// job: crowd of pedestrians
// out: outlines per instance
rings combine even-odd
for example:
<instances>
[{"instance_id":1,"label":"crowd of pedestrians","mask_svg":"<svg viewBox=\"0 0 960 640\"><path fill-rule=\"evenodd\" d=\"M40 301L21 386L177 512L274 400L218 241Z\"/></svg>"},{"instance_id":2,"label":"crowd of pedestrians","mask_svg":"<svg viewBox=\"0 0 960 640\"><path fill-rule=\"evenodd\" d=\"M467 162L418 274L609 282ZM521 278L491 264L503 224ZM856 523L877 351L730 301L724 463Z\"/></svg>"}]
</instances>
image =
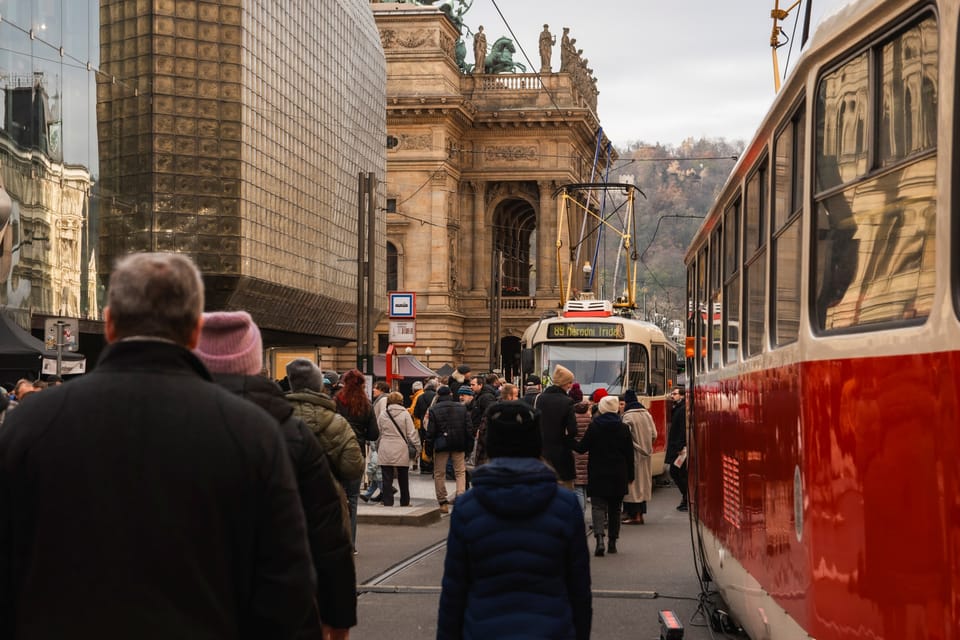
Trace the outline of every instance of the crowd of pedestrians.
<instances>
[{"instance_id":1,"label":"crowd of pedestrians","mask_svg":"<svg viewBox=\"0 0 960 640\"><path fill-rule=\"evenodd\" d=\"M107 347L93 371L68 384L19 381L0 401L0 638L103 637L157 637L238 637L346 639L357 620L355 556L358 500L410 506L410 471L431 472L439 511L451 514L438 620L438 638L501 637L507 628L516 637L588 638L592 619L587 533L592 529L595 557L618 553L621 524L642 525L652 490L652 454L658 435L652 416L632 389L617 397L600 388L586 398L572 371L559 364L546 377L528 376L522 390L493 374L475 375L462 364L447 378L414 382L410 399L378 380L370 397L361 371L324 372L311 360L297 357L286 366L284 387L263 375L263 345L259 328L246 311L203 312L204 288L196 266L182 254L146 253L123 257L111 275L104 314ZM666 462L682 497L678 510L687 510L684 389L676 388L666 447ZM456 486L448 494L448 473ZM591 527L584 518L589 502Z\"/></svg>"}]
</instances>

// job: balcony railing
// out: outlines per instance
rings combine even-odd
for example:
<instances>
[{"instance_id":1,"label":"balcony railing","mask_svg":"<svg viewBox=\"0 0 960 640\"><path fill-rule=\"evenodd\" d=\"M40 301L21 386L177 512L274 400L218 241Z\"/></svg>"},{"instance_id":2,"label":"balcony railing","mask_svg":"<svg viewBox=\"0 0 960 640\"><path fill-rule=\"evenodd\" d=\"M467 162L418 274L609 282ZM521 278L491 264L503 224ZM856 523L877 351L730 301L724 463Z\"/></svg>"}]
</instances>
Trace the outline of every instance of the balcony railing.
<instances>
[{"instance_id":1,"label":"balcony railing","mask_svg":"<svg viewBox=\"0 0 960 640\"><path fill-rule=\"evenodd\" d=\"M500 310L529 310L537 308L537 301L535 297L523 296L501 296L500 305ZM487 302L487 309L492 306L489 300Z\"/></svg>"}]
</instances>

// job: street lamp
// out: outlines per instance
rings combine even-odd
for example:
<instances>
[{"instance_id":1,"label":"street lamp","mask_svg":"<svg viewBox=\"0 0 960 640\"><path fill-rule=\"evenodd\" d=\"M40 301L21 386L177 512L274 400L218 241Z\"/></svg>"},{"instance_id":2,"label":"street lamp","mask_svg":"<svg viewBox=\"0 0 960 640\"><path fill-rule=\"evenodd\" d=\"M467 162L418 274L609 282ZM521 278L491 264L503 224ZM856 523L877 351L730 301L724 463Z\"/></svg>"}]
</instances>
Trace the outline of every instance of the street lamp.
<instances>
[{"instance_id":1,"label":"street lamp","mask_svg":"<svg viewBox=\"0 0 960 640\"><path fill-rule=\"evenodd\" d=\"M583 287L583 293L587 294L591 293L591 285L590 280L592 272L592 268L589 261L585 261L585 262L582 268L584 278Z\"/></svg>"},{"instance_id":2,"label":"street lamp","mask_svg":"<svg viewBox=\"0 0 960 640\"><path fill-rule=\"evenodd\" d=\"M413 350L412 349L409 345L405 349L405 354L409 356L410 355L411 355Z\"/></svg>"},{"instance_id":3,"label":"street lamp","mask_svg":"<svg viewBox=\"0 0 960 640\"><path fill-rule=\"evenodd\" d=\"M426 359L426 365L429 370L430 367L430 358L432 354L431 350L428 346L424 351L424 355Z\"/></svg>"}]
</instances>

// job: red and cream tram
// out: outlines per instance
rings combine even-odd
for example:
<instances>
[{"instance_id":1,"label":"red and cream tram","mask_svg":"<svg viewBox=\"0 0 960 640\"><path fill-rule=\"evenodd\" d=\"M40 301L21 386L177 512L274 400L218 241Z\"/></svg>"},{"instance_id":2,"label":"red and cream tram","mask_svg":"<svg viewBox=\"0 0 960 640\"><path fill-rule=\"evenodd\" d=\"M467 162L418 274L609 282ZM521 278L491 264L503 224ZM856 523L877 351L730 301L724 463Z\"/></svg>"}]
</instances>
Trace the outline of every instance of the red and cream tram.
<instances>
[{"instance_id":1,"label":"red and cream tram","mask_svg":"<svg viewBox=\"0 0 960 640\"><path fill-rule=\"evenodd\" d=\"M917 2L866 0L849 5L820 26L730 177L687 253L688 293L693 308L720 313L690 313L687 348L689 467L692 524L699 568L753 640L815 639L960 640L960 243L960 203L954 203L953 186L960 186L960 119L957 51L960 1Z\"/></svg>"}]
</instances>

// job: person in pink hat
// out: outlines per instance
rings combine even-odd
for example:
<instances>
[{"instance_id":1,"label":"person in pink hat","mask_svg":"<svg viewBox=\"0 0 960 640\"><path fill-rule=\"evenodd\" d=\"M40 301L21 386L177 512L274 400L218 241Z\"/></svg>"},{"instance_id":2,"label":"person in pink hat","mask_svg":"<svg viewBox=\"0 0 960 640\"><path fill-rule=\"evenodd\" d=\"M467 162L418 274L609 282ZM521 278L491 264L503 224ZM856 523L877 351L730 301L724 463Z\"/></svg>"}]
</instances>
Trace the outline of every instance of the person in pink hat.
<instances>
[{"instance_id":1,"label":"person in pink hat","mask_svg":"<svg viewBox=\"0 0 960 640\"><path fill-rule=\"evenodd\" d=\"M322 627L323 638L348 638L350 628L357 624L356 578L351 541L347 533L347 512L345 496L335 481L326 456L316 438L304 422L297 416L277 383L261 375L263 367L263 351L260 330L246 311L206 313L195 353L211 372L215 382L232 393L250 401L266 411L276 420L283 435L296 478L300 500L306 519L309 545L317 578L317 609L304 623L301 633L306 638Z\"/></svg>"}]
</instances>

